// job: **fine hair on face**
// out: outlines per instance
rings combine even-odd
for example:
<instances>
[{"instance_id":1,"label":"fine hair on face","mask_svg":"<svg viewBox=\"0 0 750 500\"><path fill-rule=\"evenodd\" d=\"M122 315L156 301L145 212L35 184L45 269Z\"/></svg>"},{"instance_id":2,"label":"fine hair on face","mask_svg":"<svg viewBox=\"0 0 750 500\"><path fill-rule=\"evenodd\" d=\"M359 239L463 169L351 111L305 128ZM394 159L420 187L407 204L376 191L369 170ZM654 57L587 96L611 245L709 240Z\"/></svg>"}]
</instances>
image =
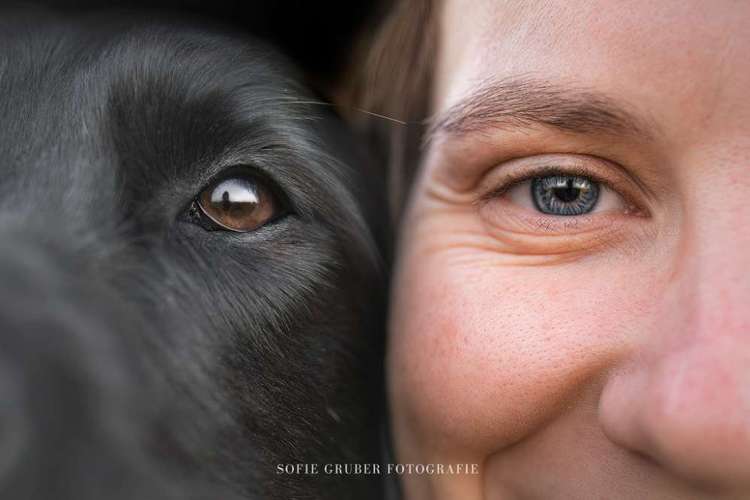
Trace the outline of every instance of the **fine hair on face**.
<instances>
[{"instance_id":1,"label":"fine hair on face","mask_svg":"<svg viewBox=\"0 0 750 500\"><path fill-rule=\"evenodd\" d=\"M343 83L338 102L350 121L370 142L374 150L381 153L387 181L391 216L396 219L403 210L409 188L416 174L422 147L423 137L428 127L426 121L429 111L435 56L438 47L436 5L435 0L415 0L407 2L395 0L384 2L382 19L377 30L364 36L353 56L348 79Z\"/></svg>"}]
</instances>

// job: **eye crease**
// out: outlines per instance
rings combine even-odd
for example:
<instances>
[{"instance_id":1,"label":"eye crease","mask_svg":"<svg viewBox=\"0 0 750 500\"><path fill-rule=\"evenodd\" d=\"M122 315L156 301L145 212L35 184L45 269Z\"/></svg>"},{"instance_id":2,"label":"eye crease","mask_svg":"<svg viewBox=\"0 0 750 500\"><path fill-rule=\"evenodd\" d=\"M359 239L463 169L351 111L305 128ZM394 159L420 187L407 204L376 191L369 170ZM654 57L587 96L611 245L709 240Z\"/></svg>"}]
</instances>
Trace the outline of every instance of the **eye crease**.
<instances>
[{"instance_id":1,"label":"eye crease","mask_svg":"<svg viewBox=\"0 0 750 500\"><path fill-rule=\"evenodd\" d=\"M246 173L238 173L213 183L201 191L192 204L190 211L191 220L209 230L223 230L235 232L252 232L282 215L281 204L268 183L257 176Z\"/></svg>"}]
</instances>

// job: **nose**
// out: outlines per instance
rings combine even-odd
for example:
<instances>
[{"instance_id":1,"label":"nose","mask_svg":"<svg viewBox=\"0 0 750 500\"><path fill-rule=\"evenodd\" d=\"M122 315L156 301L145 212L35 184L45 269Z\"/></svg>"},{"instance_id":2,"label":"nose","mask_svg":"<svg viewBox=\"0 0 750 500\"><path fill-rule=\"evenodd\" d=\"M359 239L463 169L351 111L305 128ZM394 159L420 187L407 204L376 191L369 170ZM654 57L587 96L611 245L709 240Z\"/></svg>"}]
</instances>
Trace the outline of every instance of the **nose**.
<instances>
[{"instance_id":1,"label":"nose","mask_svg":"<svg viewBox=\"0 0 750 500\"><path fill-rule=\"evenodd\" d=\"M653 308L642 341L623 365L613 371L605 385L599 408L601 424L606 435L617 444L648 458L683 479L712 488L733 490L750 487L750 274L750 232L747 226L750 212L740 202L730 205L724 213L707 213L686 222L674 252L674 265L660 290L652 299Z\"/></svg>"}]
</instances>

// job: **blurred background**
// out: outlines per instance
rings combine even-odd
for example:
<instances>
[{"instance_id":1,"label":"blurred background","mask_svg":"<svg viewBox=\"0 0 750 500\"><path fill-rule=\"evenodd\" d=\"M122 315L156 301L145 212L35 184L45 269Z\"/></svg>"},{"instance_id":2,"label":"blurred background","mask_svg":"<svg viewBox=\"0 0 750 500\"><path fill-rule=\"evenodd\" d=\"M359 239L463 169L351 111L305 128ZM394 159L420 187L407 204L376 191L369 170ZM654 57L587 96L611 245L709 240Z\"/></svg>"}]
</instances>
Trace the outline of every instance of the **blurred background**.
<instances>
[{"instance_id":1,"label":"blurred background","mask_svg":"<svg viewBox=\"0 0 750 500\"><path fill-rule=\"evenodd\" d=\"M4 2L11 5L24 4L44 5L68 11L93 10L104 8L168 10L191 16L196 16L243 30L266 39L282 49L306 72L314 86L324 93L328 93L334 83L340 80L360 37L374 30L386 9L387 1L367 0L336 1L286 0L216 0L212 1L188 0L130 0L34 0L25 2Z\"/></svg>"}]
</instances>

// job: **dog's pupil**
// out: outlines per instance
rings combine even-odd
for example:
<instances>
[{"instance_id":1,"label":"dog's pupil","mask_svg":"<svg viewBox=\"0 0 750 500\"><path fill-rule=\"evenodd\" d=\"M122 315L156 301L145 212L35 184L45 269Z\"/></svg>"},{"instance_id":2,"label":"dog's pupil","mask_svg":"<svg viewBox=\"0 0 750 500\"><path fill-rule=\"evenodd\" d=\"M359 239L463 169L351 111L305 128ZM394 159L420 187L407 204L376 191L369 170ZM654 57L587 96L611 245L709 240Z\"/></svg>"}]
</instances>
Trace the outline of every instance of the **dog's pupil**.
<instances>
[{"instance_id":1,"label":"dog's pupil","mask_svg":"<svg viewBox=\"0 0 750 500\"><path fill-rule=\"evenodd\" d=\"M258 188L252 180L238 177L226 179L216 186L215 186L211 195L211 203L217 210L226 214L247 212L249 208L251 210L259 203L259 193Z\"/></svg>"},{"instance_id":2,"label":"dog's pupil","mask_svg":"<svg viewBox=\"0 0 750 500\"><path fill-rule=\"evenodd\" d=\"M222 209L225 211L229 211L231 207L231 202L229 198L230 196L228 191L224 191L222 195Z\"/></svg>"},{"instance_id":3,"label":"dog's pupil","mask_svg":"<svg viewBox=\"0 0 750 500\"><path fill-rule=\"evenodd\" d=\"M278 207L276 201L273 196L263 183L247 175L239 175L234 177L226 178L201 193L199 197L199 205L205 214L216 222L228 229L239 231L250 231L262 225L276 215Z\"/></svg>"}]
</instances>

